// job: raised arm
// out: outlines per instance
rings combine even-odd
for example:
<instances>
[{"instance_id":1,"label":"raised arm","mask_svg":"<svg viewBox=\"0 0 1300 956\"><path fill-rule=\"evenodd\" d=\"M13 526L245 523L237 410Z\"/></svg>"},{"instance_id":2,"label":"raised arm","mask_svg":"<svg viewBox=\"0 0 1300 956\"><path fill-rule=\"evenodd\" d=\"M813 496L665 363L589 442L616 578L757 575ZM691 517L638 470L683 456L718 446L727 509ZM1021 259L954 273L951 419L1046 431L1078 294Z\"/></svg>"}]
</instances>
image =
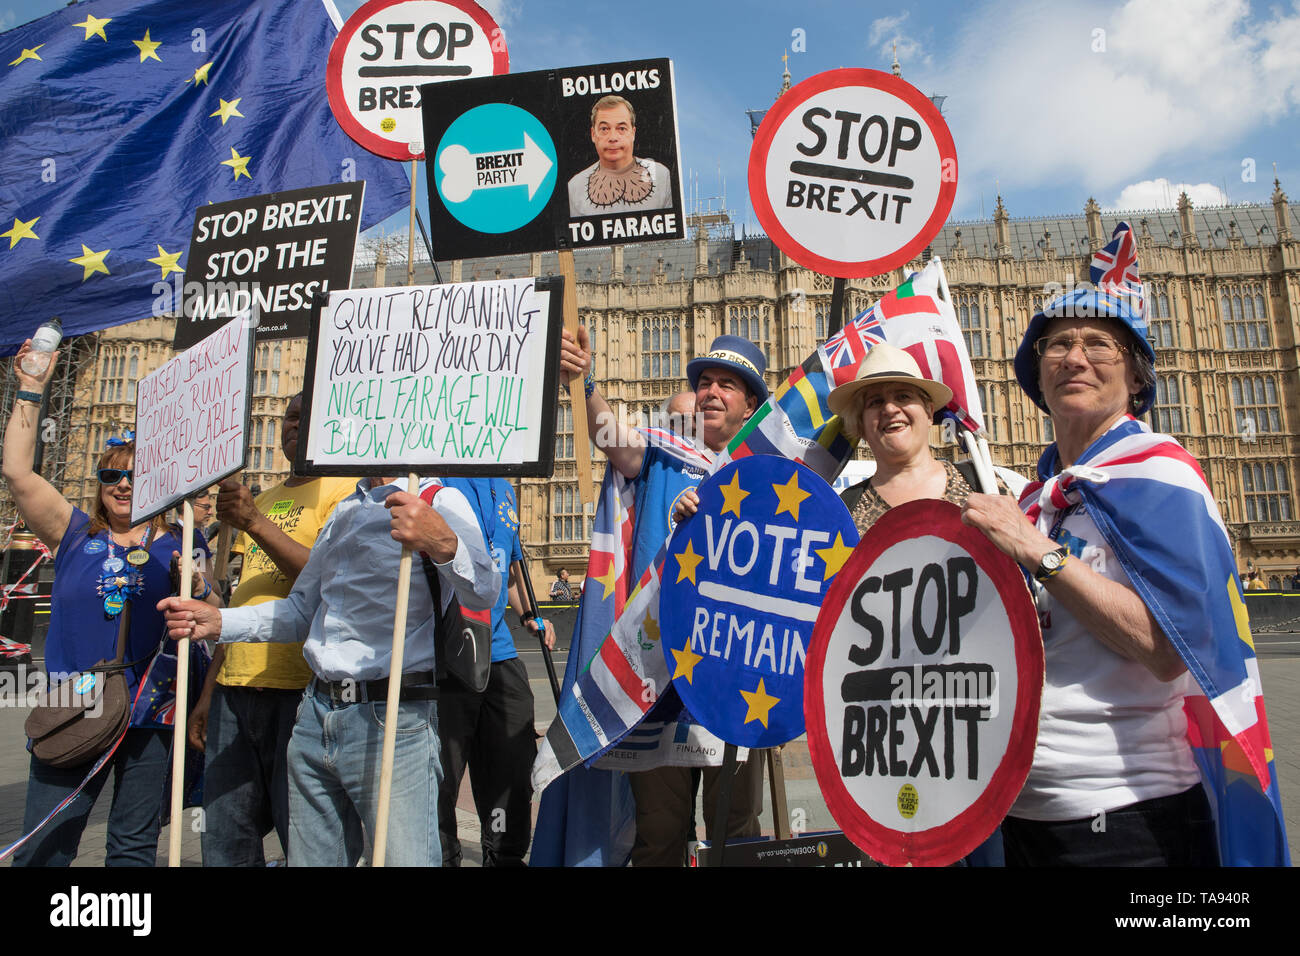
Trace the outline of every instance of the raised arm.
<instances>
[{"instance_id":1,"label":"raised arm","mask_svg":"<svg viewBox=\"0 0 1300 956\"><path fill-rule=\"evenodd\" d=\"M608 458L611 464L626 477L634 478L640 473L645 453L645 439L639 432L619 422L606 399L594 386L586 399L589 437ZM569 383L571 400L576 400L592 361L588 332L580 325L576 339L566 330L562 332L560 361L562 377Z\"/></svg>"},{"instance_id":2,"label":"raised arm","mask_svg":"<svg viewBox=\"0 0 1300 956\"><path fill-rule=\"evenodd\" d=\"M33 470L40 406L40 399L20 396L16 401L6 430L3 451L3 473L23 521L51 551L58 547L67 529L73 513L72 505L47 481ZM26 340L14 361L14 371L20 383L20 392L32 396L42 395L53 374L59 353L55 351L45 374L33 377L22 370L21 361L30 349L30 340Z\"/></svg>"}]
</instances>

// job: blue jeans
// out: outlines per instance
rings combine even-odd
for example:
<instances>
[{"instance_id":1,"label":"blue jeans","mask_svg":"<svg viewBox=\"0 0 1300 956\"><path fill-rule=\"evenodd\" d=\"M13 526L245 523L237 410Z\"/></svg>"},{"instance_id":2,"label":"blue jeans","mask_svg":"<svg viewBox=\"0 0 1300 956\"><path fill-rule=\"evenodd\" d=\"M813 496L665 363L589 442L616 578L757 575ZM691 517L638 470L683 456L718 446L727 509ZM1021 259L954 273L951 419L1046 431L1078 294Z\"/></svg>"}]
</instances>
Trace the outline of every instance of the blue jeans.
<instances>
[{"instance_id":1,"label":"blue jeans","mask_svg":"<svg viewBox=\"0 0 1300 956\"><path fill-rule=\"evenodd\" d=\"M288 861L290 866L355 866L363 852L363 831L373 836L377 810L384 729L385 702L336 703L316 691L311 683L300 705L288 750L290 828ZM400 703L396 734L385 865L390 866L441 866L441 852L436 814L441 777L436 705L433 701L413 700Z\"/></svg>"},{"instance_id":2,"label":"blue jeans","mask_svg":"<svg viewBox=\"0 0 1300 956\"><path fill-rule=\"evenodd\" d=\"M204 827L201 840L204 866L264 866L263 840L273 826L287 855L288 845L288 794L287 749L302 691L216 685L212 695L205 756Z\"/></svg>"},{"instance_id":3,"label":"blue jeans","mask_svg":"<svg viewBox=\"0 0 1300 956\"><path fill-rule=\"evenodd\" d=\"M169 767L171 731L132 727L109 763L94 777L76 799L14 855L13 866L67 867L75 857L87 820L111 770L114 777L114 789L108 822L105 857L105 866L156 866L165 780ZM55 769L31 757L22 832L29 833L56 805L76 789L94 762L71 769Z\"/></svg>"}]
</instances>

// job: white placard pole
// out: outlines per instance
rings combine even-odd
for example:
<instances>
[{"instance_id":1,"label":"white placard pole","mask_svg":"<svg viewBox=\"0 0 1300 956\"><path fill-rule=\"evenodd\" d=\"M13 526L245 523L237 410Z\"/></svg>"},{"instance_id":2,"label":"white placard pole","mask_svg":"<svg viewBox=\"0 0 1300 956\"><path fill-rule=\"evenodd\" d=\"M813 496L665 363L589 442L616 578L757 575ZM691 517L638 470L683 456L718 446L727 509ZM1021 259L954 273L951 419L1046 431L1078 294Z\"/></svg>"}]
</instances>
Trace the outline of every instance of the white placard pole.
<instances>
[{"instance_id":1,"label":"white placard pole","mask_svg":"<svg viewBox=\"0 0 1300 956\"><path fill-rule=\"evenodd\" d=\"M412 561L412 549L404 546L401 553L397 585L396 604L389 675L379 789L375 828L372 867L384 867L395 748L395 736L398 719ZM413 471L407 478L407 492L412 495L419 494L419 478ZM435 608L435 619L439 609Z\"/></svg>"},{"instance_id":2,"label":"white placard pole","mask_svg":"<svg viewBox=\"0 0 1300 956\"><path fill-rule=\"evenodd\" d=\"M176 673L172 759L172 777L169 834L168 867L178 867L180 863L184 785L184 764L186 753L187 700L190 638L184 637L176 641L177 667ZM180 549L180 567L179 598L187 601L192 595L193 556L192 551L194 520L191 500L187 498L182 503L182 541Z\"/></svg>"}]
</instances>

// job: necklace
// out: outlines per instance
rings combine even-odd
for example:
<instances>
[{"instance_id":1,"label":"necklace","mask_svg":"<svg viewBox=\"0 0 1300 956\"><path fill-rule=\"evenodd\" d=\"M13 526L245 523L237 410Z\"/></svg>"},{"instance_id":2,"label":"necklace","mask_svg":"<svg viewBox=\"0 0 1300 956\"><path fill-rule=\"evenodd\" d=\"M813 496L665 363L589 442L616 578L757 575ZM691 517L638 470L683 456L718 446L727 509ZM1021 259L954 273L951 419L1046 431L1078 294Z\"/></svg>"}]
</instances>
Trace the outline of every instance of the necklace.
<instances>
[{"instance_id":1,"label":"necklace","mask_svg":"<svg viewBox=\"0 0 1300 956\"><path fill-rule=\"evenodd\" d=\"M111 620L120 614L131 595L141 593L143 589L143 565L147 563L149 556L148 549L154 528L150 524L139 545L128 545L125 554L125 560L117 555L117 546L110 528L106 537L107 556L101 564L96 586L96 593L102 597L104 612Z\"/></svg>"}]
</instances>

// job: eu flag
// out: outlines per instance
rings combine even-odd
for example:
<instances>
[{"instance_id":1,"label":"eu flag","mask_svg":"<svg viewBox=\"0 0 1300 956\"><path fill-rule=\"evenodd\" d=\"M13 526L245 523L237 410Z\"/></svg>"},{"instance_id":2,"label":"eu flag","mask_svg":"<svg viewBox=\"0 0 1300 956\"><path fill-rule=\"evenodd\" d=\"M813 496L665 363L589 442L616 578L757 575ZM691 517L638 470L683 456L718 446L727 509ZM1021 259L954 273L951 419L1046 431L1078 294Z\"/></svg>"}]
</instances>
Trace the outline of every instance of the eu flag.
<instances>
[{"instance_id":1,"label":"eu flag","mask_svg":"<svg viewBox=\"0 0 1300 956\"><path fill-rule=\"evenodd\" d=\"M46 317L59 315L66 335L84 333L171 310L174 304L164 291L183 270L195 209L203 204L346 180L367 181L362 229L402 208L410 188L399 163L376 158L352 142L334 120L326 100L325 67L336 30L320 0L225 0L205 4L185 0L98 0L81 3L0 35L0 354L12 353Z\"/></svg>"}]
</instances>

